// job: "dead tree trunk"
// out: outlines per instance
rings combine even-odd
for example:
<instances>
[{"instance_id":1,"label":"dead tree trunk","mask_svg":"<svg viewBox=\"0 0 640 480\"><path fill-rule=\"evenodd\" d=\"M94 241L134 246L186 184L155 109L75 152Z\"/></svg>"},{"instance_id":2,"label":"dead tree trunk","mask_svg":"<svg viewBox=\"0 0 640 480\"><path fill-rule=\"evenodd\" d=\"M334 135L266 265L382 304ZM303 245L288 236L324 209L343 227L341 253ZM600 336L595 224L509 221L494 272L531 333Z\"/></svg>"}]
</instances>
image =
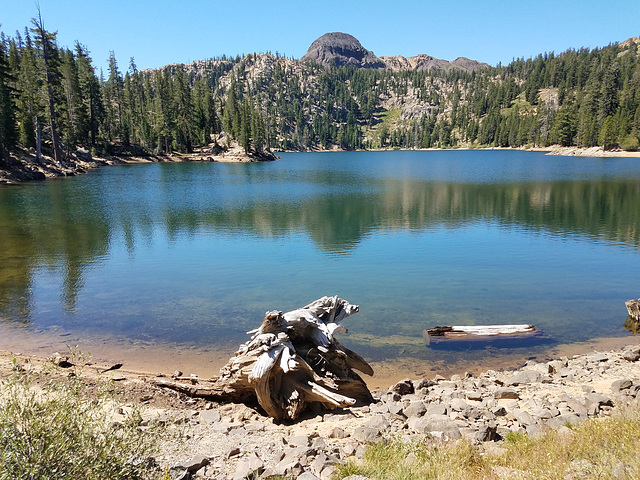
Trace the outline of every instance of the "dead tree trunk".
<instances>
[{"instance_id":1,"label":"dead tree trunk","mask_svg":"<svg viewBox=\"0 0 640 480\"><path fill-rule=\"evenodd\" d=\"M260 327L248 333L253 335L251 340L242 345L221 371L221 376L213 383L212 390L227 400L245 401L255 397L269 416L279 420L288 419L295 420L310 404L319 403L328 409L370 403L373 399L365 383L353 369L357 369L368 375L373 375L373 370L362 357L341 345L334 337L334 333L347 331L339 322L348 316L358 312L359 307L335 296L321 298L306 306L290 312L268 311Z\"/></svg>"}]
</instances>

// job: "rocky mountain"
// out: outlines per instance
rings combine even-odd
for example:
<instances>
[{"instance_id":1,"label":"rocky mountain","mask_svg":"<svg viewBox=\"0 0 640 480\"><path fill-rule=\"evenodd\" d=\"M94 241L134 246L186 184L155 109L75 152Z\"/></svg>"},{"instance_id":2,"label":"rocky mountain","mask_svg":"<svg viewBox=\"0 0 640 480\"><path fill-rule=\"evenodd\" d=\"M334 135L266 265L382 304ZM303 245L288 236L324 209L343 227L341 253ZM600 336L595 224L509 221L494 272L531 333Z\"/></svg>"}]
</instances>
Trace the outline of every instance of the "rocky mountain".
<instances>
[{"instance_id":1,"label":"rocky mountain","mask_svg":"<svg viewBox=\"0 0 640 480\"><path fill-rule=\"evenodd\" d=\"M351 35L339 32L331 32L323 35L314 41L309 48L307 52L301 59L301 61L313 61L328 66L334 64L339 67L342 66L354 66L364 68L385 68L385 64L370 51L365 49L356 38Z\"/></svg>"},{"instance_id":2,"label":"rocky mountain","mask_svg":"<svg viewBox=\"0 0 640 480\"><path fill-rule=\"evenodd\" d=\"M458 69L467 72L472 72L490 65L463 57L459 57L452 61L443 60L424 54L411 57L397 56L388 56L378 57L372 52L364 48L358 40L351 35L339 32L331 32L323 35L313 42L306 53L300 61L312 61L327 66L334 64L338 66L354 66L364 68L384 69L393 71L412 70L418 71L439 70L447 73L452 69Z\"/></svg>"}]
</instances>

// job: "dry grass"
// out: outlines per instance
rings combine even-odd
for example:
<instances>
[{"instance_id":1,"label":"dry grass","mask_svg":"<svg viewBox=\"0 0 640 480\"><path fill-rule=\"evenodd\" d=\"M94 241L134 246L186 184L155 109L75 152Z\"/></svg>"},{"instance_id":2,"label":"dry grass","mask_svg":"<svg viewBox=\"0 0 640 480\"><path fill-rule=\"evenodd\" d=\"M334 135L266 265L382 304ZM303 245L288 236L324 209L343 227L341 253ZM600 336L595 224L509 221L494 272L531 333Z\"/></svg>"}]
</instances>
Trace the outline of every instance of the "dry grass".
<instances>
[{"instance_id":1,"label":"dry grass","mask_svg":"<svg viewBox=\"0 0 640 480\"><path fill-rule=\"evenodd\" d=\"M409 443L396 440L369 447L362 462L358 464L353 462L340 467L340 477L357 474L364 475L374 479L507 479L636 479L640 477L640 406L636 403L611 417L590 420L561 431L549 431L535 438L524 434L509 434L502 443L499 455L484 454L477 448L463 441L440 444L427 440Z\"/></svg>"},{"instance_id":2,"label":"dry grass","mask_svg":"<svg viewBox=\"0 0 640 480\"><path fill-rule=\"evenodd\" d=\"M113 394L106 384L103 392L97 395L94 390L90 391L79 377L71 377L69 381L51 382L43 387L34 385L28 375L19 372L13 377L0 382L0 480L17 479L42 479L65 478L100 479L128 479L159 478L163 473L154 466L151 456L164 433L163 427L158 425L142 427L139 412L135 412L123 422L113 422L106 405L113 400Z\"/></svg>"}]
</instances>

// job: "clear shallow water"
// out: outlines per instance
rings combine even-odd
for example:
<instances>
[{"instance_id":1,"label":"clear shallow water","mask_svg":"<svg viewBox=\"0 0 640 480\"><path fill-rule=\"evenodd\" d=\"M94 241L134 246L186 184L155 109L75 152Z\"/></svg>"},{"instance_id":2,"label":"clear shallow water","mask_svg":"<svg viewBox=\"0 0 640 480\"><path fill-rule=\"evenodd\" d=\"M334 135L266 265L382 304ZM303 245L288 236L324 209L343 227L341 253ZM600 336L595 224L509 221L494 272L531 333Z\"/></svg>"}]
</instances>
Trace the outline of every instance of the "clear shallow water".
<instances>
[{"instance_id":1,"label":"clear shallow water","mask_svg":"<svg viewBox=\"0 0 640 480\"><path fill-rule=\"evenodd\" d=\"M624 300L639 297L640 259L640 160L554 157L532 152L450 151L444 152L362 152L282 154L281 161L259 164L148 164L105 168L83 176L0 189L0 336L2 326L22 325L36 332L51 329L115 337L113 341L140 340L155 343L174 342L205 347L232 348L247 338L244 332L258 325L267 309L293 310L323 295L338 295L361 306L361 312L345 322L351 332L340 340L372 361L402 357L448 360L481 358L488 349L442 351L423 346L422 329L445 324L533 323L549 336L543 344L522 346L519 351L536 354L553 345L626 334Z\"/></svg>"}]
</instances>

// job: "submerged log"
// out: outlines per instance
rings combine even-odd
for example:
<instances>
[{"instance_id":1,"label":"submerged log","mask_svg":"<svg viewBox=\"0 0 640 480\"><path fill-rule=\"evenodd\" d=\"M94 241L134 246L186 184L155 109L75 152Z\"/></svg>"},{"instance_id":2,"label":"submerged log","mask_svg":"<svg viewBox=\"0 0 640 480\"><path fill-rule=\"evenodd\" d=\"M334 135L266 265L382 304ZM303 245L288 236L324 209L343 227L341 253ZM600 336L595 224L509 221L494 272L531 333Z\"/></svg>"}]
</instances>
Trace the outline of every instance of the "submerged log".
<instances>
[{"instance_id":1,"label":"submerged log","mask_svg":"<svg viewBox=\"0 0 640 480\"><path fill-rule=\"evenodd\" d=\"M279 311L267 311L260 327L247 333L252 335L251 339L240 347L220 372L221 376L206 386L160 380L153 382L158 386L172 388L188 395L213 397L227 401L242 402L256 400L268 415L278 420L296 420L303 411L313 404L319 404L328 409L369 403L374 400L364 381L353 369L372 376L374 371L362 357L341 345L334 337L334 333L347 331L339 322L359 311L359 307L337 297L325 296L306 306L283 314Z\"/></svg>"},{"instance_id":2,"label":"submerged log","mask_svg":"<svg viewBox=\"0 0 640 480\"><path fill-rule=\"evenodd\" d=\"M523 324L518 324L514 325L497 325L475 326L437 326L423 330L423 337L427 345L443 341L485 341L489 339L506 338L526 338L540 333L533 325Z\"/></svg>"}]
</instances>

